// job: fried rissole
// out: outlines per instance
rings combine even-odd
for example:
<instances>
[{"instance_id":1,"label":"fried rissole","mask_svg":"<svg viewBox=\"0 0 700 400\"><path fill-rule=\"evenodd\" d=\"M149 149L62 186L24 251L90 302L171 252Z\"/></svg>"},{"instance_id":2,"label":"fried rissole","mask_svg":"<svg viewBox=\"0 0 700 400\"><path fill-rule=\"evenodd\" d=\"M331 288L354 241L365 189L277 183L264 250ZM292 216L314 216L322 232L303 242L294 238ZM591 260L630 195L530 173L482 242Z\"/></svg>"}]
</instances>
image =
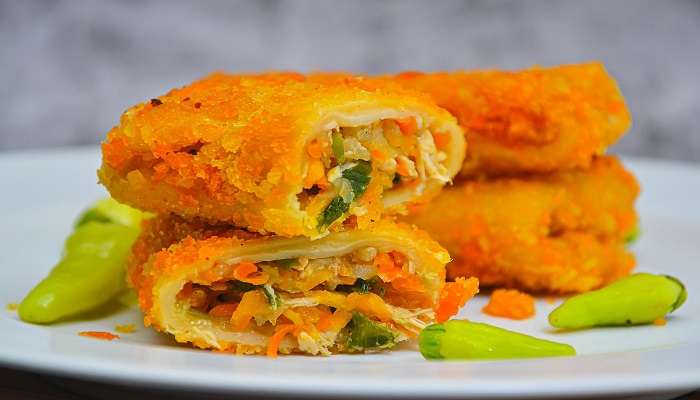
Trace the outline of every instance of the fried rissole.
<instances>
[{"instance_id":1,"label":"fried rissole","mask_svg":"<svg viewBox=\"0 0 700 400\"><path fill-rule=\"evenodd\" d=\"M311 81L301 74L273 73L257 75L230 75L218 73L127 110L103 143L103 163L99 173L100 179L117 201L160 214L173 213L190 218L199 217L214 221L225 221L253 231L288 236L318 237L341 228L346 220L354 227L365 228L385 214L402 210L405 205L427 201L460 170L465 150L464 136L454 117L434 104L427 95L402 89L398 85L353 78L324 82Z\"/></svg>"},{"instance_id":2,"label":"fried rissole","mask_svg":"<svg viewBox=\"0 0 700 400\"><path fill-rule=\"evenodd\" d=\"M635 179L615 157L606 157L594 159L590 169L576 170L509 178L468 181L447 189L415 215L409 217L409 221L424 229L450 252L454 260L448 267L448 277L476 276L483 287L511 287L538 292L581 292L593 289L629 273L634 266L634 257L626 248L624 238L636 229L637 218L633 205L640 189Z\"/></svg>"},{"instance_id":3,"label":"fried rissole","mask_svg":"<svg viewBox=\"0 0 700 400\"><path fill-rule=\"evenodd\" d=\"M383 220L366 230L351 230L333 233L318 239L265 236L222 225L213 226L197 221L186 222L175 215L146 221L141 237L134 247L129 269L130 282L137 290L146 325L173 335L177 341L208 349L248 354L266 353L270 355L297 352L320 355L342 352L357 352L381 350L414 336L427 324L448 319L478 291L478 282L474 278L445 284L445 266L449 259L447 252L426 234L414 227Z\"/></svg>"},{"instance_id":4,"label":"fried rissole","mask_svg":"<svg viewBox=\"0 0 700 400\"><path fill-rule=\"evenodd\" d=\"M529 172L544 172L588 166L594 156L604 153L607 147L617 141L631 126L631 117L616 82L599 62L585 64L567 65L546 68L536 67L516 72L496 71L473 71L428 73L406 72L390 78L406 87L422 91L431 95L437 104L451 112L455 116L466 133L469 144L462 175L499 175Z\"/></svg>"}]
</instances>

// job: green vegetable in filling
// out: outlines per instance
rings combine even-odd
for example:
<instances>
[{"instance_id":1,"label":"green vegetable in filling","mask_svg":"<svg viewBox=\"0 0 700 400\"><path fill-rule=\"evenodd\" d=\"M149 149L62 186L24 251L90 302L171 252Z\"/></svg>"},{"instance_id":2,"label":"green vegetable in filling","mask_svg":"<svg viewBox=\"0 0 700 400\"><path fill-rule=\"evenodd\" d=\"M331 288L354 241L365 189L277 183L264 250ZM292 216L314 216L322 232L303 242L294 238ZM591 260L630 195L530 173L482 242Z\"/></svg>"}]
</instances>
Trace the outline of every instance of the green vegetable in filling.
<instances>
[{"instance_id":1,"label":"green vegetable in filling","mask_svg":"<svg viewBox=\"0 0 700 400\"><path fill-rule=\"evenodd\" d=\"M353 312L352 319L349 325L350 333L347 344L349 349L358 351L367 350L376 350L389 348L395 346L398 335L398 332L370 319L358 312Z\"/></svg>"},{"instance_id":2,"label":"green vegetable in filling","mask_svg":"<svg viewBox=\"0 0 700 400\"><path fill-rule=\"evenodd\" d=\"M370 175L372 168L370 162L359 160L356 165L343 171L341 176L350 183L353 195L350 201L344 200L341 196L337 196L331 200L324 210L319 216L318 221L319 227L322 229L329 226L349 210L351 202L360 197L366 190L371 179Z\"/></svg>"},{"instance_id":3,"label":"green vegetable in filling","mask_svg":"<svg viewBox=\"0 0 700 400\"><path fill-rule=\"evenodd\" d=\"M279 295L275 291L270 284L265 284L263 287L263 291L272 309L273 310L277 310L282 304L282 300Z\"/></svg>"},{"instance_id":4,"label":"green vegetable in filling","mask_svg":"<svg viewBox=\"0 0 700 400\"><path fill-rule=\"evenodd\" d=\"M344 145L342 135L337 131L332 133L331 137L332 141L332 150L335 157L338 163L341 163L345 161L344 149Z\"/></svg>"},{"instance_id":5,"label":"green vegetable in filling","mask_svg":"<svg viewBox=\"0 0 700 400\"><path fill-rule=\"evenodd\" d=\"M319 227L324 228L328 226L333 222L339 218L346 212L349 210L349 203L344 202L341 197L334 197L319 217Z\"/></svg>"},{"instance_id":6,"label":"green vegetable in filling","mask_svg":"<svg viewBox=\"0 0 700 400\"><path fill-rule=\"evenodd\" d=\"M290 258L292 259L283 259L275 260L274 262L278 267L285 268L290 268L299 265L299 261L295 258Z\"/></svg>"},{"instance_id":7,"label":"green vegetable in filling","mask_svg":"<svg viewBox=\"0 0 700 400\"><path fill-rule=\"evenodd\" d=\"M351 168L347 169L342 172L342 176L348 180L352 187L355 198L359 198L365 191L371 179L370 174L372 170L371 163L367 161L359 160L356 165Z\"/></svg>"},{"instance_id":8,"label":"green vegetable in filling","mask_svg":"<svg viewBox=\"0 0 700 400\"><path fill-rule=\"evenodd\" d=\"M370 293L369 292L375 293L381 296L383 295L385 290L378 277L373 277L373 278L366 280L358 278L353 285L339 285L336 287L336 291L345 292Z\"/></svg>"}]
</instances>

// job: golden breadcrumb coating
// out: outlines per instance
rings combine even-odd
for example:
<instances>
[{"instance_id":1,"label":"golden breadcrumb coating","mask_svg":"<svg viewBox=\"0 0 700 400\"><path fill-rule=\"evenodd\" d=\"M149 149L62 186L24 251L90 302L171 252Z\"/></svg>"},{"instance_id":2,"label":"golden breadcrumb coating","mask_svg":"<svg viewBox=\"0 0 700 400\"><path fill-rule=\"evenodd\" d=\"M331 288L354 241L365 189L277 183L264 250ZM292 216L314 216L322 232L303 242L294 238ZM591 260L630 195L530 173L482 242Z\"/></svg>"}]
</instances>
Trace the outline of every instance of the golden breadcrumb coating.
<instances>
[{"instance_id":1,"label":"golden breadcrumb coating","mask_svg":"<svg viewBox=\"0 0 700 400\"><path fill-rule=\"evenodd\" d=\"M630 128L631 117L617 84L599 62L545 68L537 67L515 72L495 71L476 71L428 73L406 72L392 78L405 87L423 91L431 95L436 103L456 116L468 139L469 145L462 174L471 175L479 174L498 175L525 172L547 172L575 167L587 167L595 155L600 155Z\"/></svg>"},{"instance_id":2,"label":"golden breadcrumb coating","mask_svg":"<svg viewBox=\"0 0 700 400\"><path fill-rule=\"evenodd\" d=\"M290 236L302 235L315 237L325 234L324 227L316 227L316 215L306 215L297 196L303 191L305 178L312 173L323 179L323 172L312 168L309 152L321 152L308 143L334 126L355 126L378 121L410 119L409 136L422 126L446 138L444 165L449 178L457 174L463 159L465 146L463 134L454 117L434 104L426 95L400 88L395 84L366 81L349 77L331 82L313 82L296 73L273 73L257 75L231 75L217 73L160 97L132 107L123 114L119 125L111 130L102 146L103 164L98 173L100 180L117 200L135 207L161 214L174 213L190 218L197 217L233 223L253 231ZM357 226L363 228L380 218L383 212L382 199L386 184L374 179L357 201L362 208L357 214ZM445 182L431 180L419 190L410 187L396 203L406 204L429 200ZM372 162L385 155L372 153Z\"/></svg>"},{"instance_id":3,"label":"golden breadcrumb coating","mask_svg":"<svg viewBox=\"0 0 700 400\"><path fill-rule=\"evenodd\" d=\"M442 195L407 219L426 231L448 249L454 260L448 267L448 277L465 276L477 276L483 286L513 287L531 291L556 292L581 292L593 289L629 273L634 265L634 258L626 249L624 238L636 228L637 218L633 205L640 190L637 182L615 157L605 157L594 159L590 169L568 171L522 177L468 181L443 191Z\"/></svg>"},{"instance_id":4,"label":"golden breadcrumb coating","mask_svg":"<svg viewBox=\"0 0 700 400\"><path fill-rule=\"evenodd\" d=\"M404 331L401 324L423 326L454 314L464 303L478 291L478 282L474 279L445 284L445 264L450 260L447 252L424 232L406 224L383 220L376 223L369 230L336 232L315 241L304 238L285 238L261 235L222 225L212 226L200 221L188 221L171 214L144 221L142 233L134 247L129 264L129 280L138 293L140 307L145 314L144 323L174 336L176 340L199 347L228 352L256 353L269 352L274 334L292 323L297 326L285 341L275 344L281 353L302 352L317 354L315 347L308 347L310 337L326 344L321 354L346 350L340 342L339 331L348 321L347 317L333 334L319 332L321 322L312 318L322 312L329 316L328 305L348 315L353 309L379 320L411 337L418 331ZM383 264L378 264L379 274L387 284L386 291L378 295L370 293L344 293L315 283L305 290L299 289L298 283L324 271L310 266L301 272L279 266L275 272L267 270L276 279L268 281L277 292L285 296L280 307L290 307L265 323L251 324L246 328L234 328L235 310L230 323L216 319L213 313L187 311L179 301L182 292L194 283L200 287L222 285L239 278L236 271L242 265L288 258L289 252L301 250L312 258L327 251L355 252L358 241L375 249L376 259L391 263L387 250L399 251L406 262L403 269L382 273ZM271 312L266 300L252 311L264 315ZM245 298L238 303L224 305L234 310L247 307ZM287 275L297 276L290 282L285 280ZM308 303L311 298L324 298L316 302ZM290 305L296 300L298 306Z\"/></svg>"}]
</instances>

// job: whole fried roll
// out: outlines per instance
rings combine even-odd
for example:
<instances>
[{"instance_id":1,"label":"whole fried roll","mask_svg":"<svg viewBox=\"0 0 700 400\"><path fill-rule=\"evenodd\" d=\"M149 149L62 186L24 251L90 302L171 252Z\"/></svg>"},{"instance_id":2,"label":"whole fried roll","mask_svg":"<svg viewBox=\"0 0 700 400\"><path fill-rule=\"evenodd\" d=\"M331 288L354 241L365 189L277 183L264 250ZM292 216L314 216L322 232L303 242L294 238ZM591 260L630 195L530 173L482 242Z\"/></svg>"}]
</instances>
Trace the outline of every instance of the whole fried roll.
<instances>
[{"instance_id":1,"label":"whole fried roll","mask_svg":"<svg viewBox=\"0 0 700 400\"><path fill-rule=\"evenodd\" d=\"M448 267L448 277L469 276L478 277L482 286L495 287L513 287L529 291L563 293L588 291L629 273L634 266L634 257L626 249L625 238L636 229L637 219L633 204L640 190L636 181L614 156L595 159L590 169L566 171L542 175L465 182L455 187L447 189L426 208L408 218L447 248L454 260Z\"/></svg>"},{"instance_id":2,"label":"whole fried roll","mask_svg":"<svg viewBox=\"0 0 700 400\"><path fill-rule=\"evenodd\" d=\"M491 71L423 73L407 72L391 78L405 87L422 91L431 95L435 102L457 117L469 140L469 146L462 173L466 175L499 175L529 172L549 172L577 167L587 167L595 155L600 155L629 129L632 120L617 84L600 62L544 68L536 67L518 72Z\"/></svg>"},{"instance_id":3,"label":"whole fried roll","mask_svg":"<svg viewBox=\"0 0 700 400\"><path fill-rule=\"evenodd\" d=\"M146 325L173 335L177 341L208 349L247 354L265 353L271 356L295 352L323 355L339 352L359 352L383 350L414 336L427 324L447 319L478 291L477 279L462 280L445 284L445 265L450 257L442 247L416 228L381 220L370 229L335 232L316 240L259 235L225 226L213 226L198 222L186 222L178 217L170 216L147 221L141 236L134 247L129 269L130 282L137 290Z\"/></svg>"},{"instance_id":4,"label":"whole fried roll","mask_svg":"<svg viewBox=\"0 0 700 400\"><path fill-rule=\"evenodd\" d=\"M352 78L326 82L314 81L295 73L273 73L258 75L230 75L218 73L145 103L134 106L123 114L120 124L111 130L102 146L103 163L98 176L116 200L135 207L161 214L173 213L190 218L199 217L214 221L225 221L257 232L291 236L319 237L342 228L344 221L363 230L386 213L401 211L405 205L428 201L460 170L465 151L464 135L453 116L437 106L424 94L401 89L398 85Z\"/></svg>"}]
</instances>

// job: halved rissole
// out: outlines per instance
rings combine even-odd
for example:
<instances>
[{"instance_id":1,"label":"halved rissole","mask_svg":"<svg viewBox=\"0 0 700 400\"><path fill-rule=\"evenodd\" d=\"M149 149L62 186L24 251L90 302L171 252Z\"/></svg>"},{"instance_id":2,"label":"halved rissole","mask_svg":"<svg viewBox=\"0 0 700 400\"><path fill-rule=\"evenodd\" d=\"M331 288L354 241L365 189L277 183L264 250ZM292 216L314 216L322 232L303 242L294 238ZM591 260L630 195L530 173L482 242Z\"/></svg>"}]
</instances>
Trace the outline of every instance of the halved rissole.
<instances>
[{"instance_id":1,"label":"halved rissole","mask_svg":"<svg viewBox=\"0 0 700 400\"><path fill-rule=\"evenodd\" d=\"M448 249L454 260L448 267L448 277L476 276L485 287L514 287L530 291L559 293L582 292L596 288L629 273L634 268L634 256L627 250L626 238L635 231L638 222L634 204L640 189L635 179L616 158L607 156L595 159L589 169L564 171L548 174L533 174L519 177L468 181L446 190L429 205L408 218Z\"/></svg>"},{"instance_id":2,"label":"halved rissole","mask_svg":"<svg viewBox=\"0 0 700 400\"><path fill-rule=\"evenodd\" d=\"M214 221L225 221L258 232L282 235L318 237L343 228L344 222L363 230L385 214L401 212L405 205L428 201L460 170L465 151L465 139L453 116L433 103L426 95L400 88L396 84L368 81L353 77L327 82L315 81L295 73L273 73L257 75L231 75L218 73L127 110L118 125L109 132L103 146L103 163L99 173L100 180L117 200L138 208L162 214L173 213L190 218L199 217Z\"/></svg>"},{"instance_id":3,"label":"halved rissole","mask_svg":"<svg viewBox=\"0 0 700 400\"><path fill-rule=\"evenodd\" d=\"M551 67L535 67L519 71L500 71L496 70L425 73L407 72L389 78L407 88L423 91L431 96L438 105L448 110L457 118L469 141L469 146L462 171L462 175L502 175L535 172L552 172L557 170L589 166L594 156L600 155L630 128L631 118L623 97L614 79L599 62Z\"/></svg>"},{"instance_id":4,"label":"halved rissole","mask_svg":"<svg viewBox=\"0 0 700 400\"><path fill-rule=\"evenodd\" d=\"M381 220L370 229L335 232L317 240L260 235L221 225L215 226L168 216L148 221L140 238L134 246L129 272L130 281L138 293L146 324L174 336L176 340L204 348L241 353L266 353L270 355L297 352L326 355L337 352L374 351L392 347L396 343L414 336L426 325L454 314L478 289L476 278L446 284L444 265L450 260L447 252L423 232L407 225Z\"/></svg>"}]
</instances>

